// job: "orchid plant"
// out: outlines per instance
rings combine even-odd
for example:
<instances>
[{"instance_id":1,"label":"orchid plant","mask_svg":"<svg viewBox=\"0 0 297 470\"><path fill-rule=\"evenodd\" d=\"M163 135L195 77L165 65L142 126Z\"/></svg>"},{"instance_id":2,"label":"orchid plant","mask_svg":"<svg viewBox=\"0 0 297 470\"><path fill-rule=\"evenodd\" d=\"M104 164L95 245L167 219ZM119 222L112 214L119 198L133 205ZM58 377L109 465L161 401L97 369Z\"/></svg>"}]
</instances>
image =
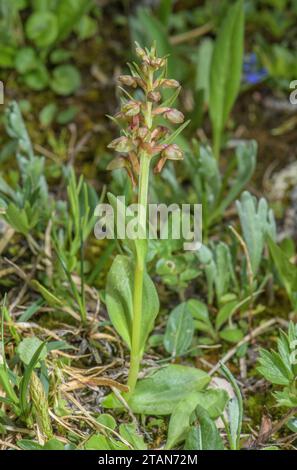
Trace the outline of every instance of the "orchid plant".
<instances>
[{"instance_id":1,"label":"orchid plant","mask_svg":"<svg viewBox=\"0 0 297 470\"><path fill-rule=\"evenodd\" d=\"M109 315L114 327L124 340L131 352L130 367L128 382L130 396L132 395L136 384L140 365L148 335L152 329L159 310L159 301L155 287L147 272L146 266L147 244L147 211L150 170L153 163L155 173L161 172L167 160L183 160L183 152L174 141L187 124L182 113L172 106L179 94L181 88L178 81L166 78L167 58L157 56L155 44L150 50L142 48L136 43L136 53L141 63L128 64L132 74L119 76L120 88L123 94L120 111L112 119L120 126L122 135L111 142L108 147L119 153L107 168L111 170L122 168L126 170L134 188L138 195L137 236L132 245L126 240L124 247L128 253L127 255L120 254L114 260L107 279L106 294L106 302ZM162 102L162 91L167 88L173 90L172 96ZM121 86L123 85L139 92L135 98ZM171 124L180 124L179 128L174 131L166 125L166 121ZM109 195L110 202L114 204L114 196Z\"/></svg>"}]
</instances>

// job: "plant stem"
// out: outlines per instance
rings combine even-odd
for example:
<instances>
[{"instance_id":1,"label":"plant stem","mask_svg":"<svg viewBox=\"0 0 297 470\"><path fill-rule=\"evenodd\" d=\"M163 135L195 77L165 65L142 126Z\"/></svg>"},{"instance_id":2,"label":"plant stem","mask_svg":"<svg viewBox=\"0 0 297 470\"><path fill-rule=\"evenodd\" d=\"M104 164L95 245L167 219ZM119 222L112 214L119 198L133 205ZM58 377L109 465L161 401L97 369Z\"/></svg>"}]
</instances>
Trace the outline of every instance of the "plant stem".
<instances>
[{"instance_id":1,"label":"plant stem","mask_svg":"<svg viewBox=\"0 0 297 470\"><path fill-rule=\"evenodd\" d=\"M143 280L145 269L145 265L146 249L138 249L135 267L134 282L133 305L132 345L131 350L130 369L128 379L129 393L128 397L132 395L136 385L142 354L141 335L142 315L143 293ZM138 226L142 238L146 238L147 201L148 195L148 189L150 162L149 156L144 151L140 157L139 196L138 194L139 213Z\"/></svg>"}]
</instances>

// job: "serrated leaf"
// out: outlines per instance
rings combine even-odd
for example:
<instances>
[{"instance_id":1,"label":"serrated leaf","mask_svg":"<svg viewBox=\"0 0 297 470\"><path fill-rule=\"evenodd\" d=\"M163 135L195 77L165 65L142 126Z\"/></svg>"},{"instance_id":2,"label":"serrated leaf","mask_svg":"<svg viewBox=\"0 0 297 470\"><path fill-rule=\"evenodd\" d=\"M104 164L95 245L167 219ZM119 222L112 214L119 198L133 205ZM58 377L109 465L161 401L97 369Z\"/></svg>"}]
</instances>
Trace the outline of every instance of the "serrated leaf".
<instances>
[{"instance_id":1,"label":"serrated leaf","mask_svg":"<svg viewBox=\"0 0 297 470\"><path fill-rule=\"evenodd\" d=\"M5 217L10 226L15 229L18 232L24 234L22 235L27 235L29 232L30 228L28 218L26 213L24 209L18 208L14 203L10 203L7 208L5 213Z\"/></svg>"}]
</instances>

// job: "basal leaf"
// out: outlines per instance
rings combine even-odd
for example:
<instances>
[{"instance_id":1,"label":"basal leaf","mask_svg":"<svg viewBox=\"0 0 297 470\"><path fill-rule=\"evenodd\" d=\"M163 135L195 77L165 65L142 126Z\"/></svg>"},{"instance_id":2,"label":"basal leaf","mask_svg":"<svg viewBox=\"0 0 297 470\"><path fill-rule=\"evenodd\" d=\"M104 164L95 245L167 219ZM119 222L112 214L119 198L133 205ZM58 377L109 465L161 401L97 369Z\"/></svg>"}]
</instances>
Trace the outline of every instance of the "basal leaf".
<instances>
[{"instance_id":1,"label":"basal leaf","mask_svg":"<svg viewBox=\"0 0 297 470\"><path fill-rule=\"evenodd\" d=\"M187 437L185 448L187 450L224 450L224 445L218 430L214 421L210 417L206 410L201 407L202 406L197 406L195 412L199 425L191 428Z\"/></svg>"},{"instance_id":2,"label":"basal leaf","mask_svg":"<svg viewBox=\"0 0 297 470\"><path fill-rule=\"evenodd\" d=\"M106 294L106 303L109 315L114 327L126 343L129 348L131 348L131 341L133 314L133 302L134 274L135 266L133 260L126 256L122 255L118 255L114 261L107 277ZM141 344L143 348L147 338L153 326L154 322L159 310L159 302L157 293L154 284L146 272L144 276L143 295L142 330Z\"/></svg>"},{"instance_id":3,"label":"basal leaf","mask_svg":"<svg viewBox=\"0 0 297 470\"><path fill-rule=\"evenodd\" d=\"M63 96L67 96L73 93L80 87L81 83L81 78L80 73L78 69L72 65L68 64L64 65L60 65L56 67L53 71L53 75L51 80L50 85L54 92L58 94Z\"/></svg>"},{"instance_id":4,"label":"basal leaf","mask_svg":"<svg viewBox=\"0 0 297 470\"><path fill-rule=\"evenodd\" d=\"M156 415L166 415L171 414L179 402L184 399L191 392L200 391L209 383L210 377L204 371L190 367L178 365L170 365L159 370L149 377L139 381L136 386L134 393L129 402L131 409L136 413Z\"/></svg>"},{"instance_id":5,"label":"basal leaf","mask_svg":"<svg viewBox=\"0 0 297 470\"><path fill-rule=\"evenodd\" d=\"M180 402L174 410L170 418L166 448L170 449L186 437L186 432L189 430L191 422L191 416L198 405L204 408L212 419L218 418L223 412L228 400L228 395L226 391L218 389L217 390L212 389L204 391L191 393Z\"/></svg>"},{"instance_id":6,"label":"basal leaf","mask_svg":"<svg viewBox=\"0 0 297 470\"><path fill-rule=\"evenodd\" d=\"M26 32L28 39L32 41L36 46L42 48L47 47L54 43L57 37L58 33L58 23L57 18L52 12L46 11L41 12L36 12L31 15L28 20L26 24Z\"/></svg>"},{"instance_id":7,"label":"basal leaf","mask_svg":"<svg viewBox=\"0 0 297 470\"><path fill-rule=\"evenodd\" d=\"M119 428L120 433L121 437L125 439L132 447L135 450L146 450L147 446L144 441L142 435L137 432L136 425L134 424L121 424Z\"/></svg>"}]
</instances>

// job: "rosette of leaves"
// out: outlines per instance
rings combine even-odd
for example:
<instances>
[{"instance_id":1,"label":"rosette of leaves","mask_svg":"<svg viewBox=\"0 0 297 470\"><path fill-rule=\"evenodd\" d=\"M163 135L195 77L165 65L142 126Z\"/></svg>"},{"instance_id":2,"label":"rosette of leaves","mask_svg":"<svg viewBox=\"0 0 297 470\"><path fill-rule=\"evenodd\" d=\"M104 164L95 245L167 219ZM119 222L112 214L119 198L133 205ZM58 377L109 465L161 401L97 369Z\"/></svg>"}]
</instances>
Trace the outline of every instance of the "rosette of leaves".
<instances>
[{"instance_id":1,"label":"rosette of leaves","mask_svg":"<svg viewBox=\"0 0 297 470\"><path fill-rule=\"evenodd\" d=\"M27 236L33 231L44 230L50 216L53 206L53 202L49 195L45 177L44 158L35 154L34 150L21 113L18 104L12 101L5 111L5 124L7 132L12 140L12 144L15 149L18 168L20 175L20 183L14 186L10 186L0 173L0 206L6 220L14 230Z\"/></svg>"},{"instance_id":2,"label":"rosette of leaves","mask_svg":"<svg viewBox=\"0 0 297 470\"><path fill-rule=\"evenodd\" d=\"M274 391L274 396L276 399L278 406L282 406L290 408L297 407L297 390L296 386L297 370L297 325L292 322L289 323L288 333L281 331L277 343L277 351L269 351L262 349L260 353L258 372L265 377L265 379L281 390Z\"/></svg>"},{"instance_id":3,"label":"rosette of leaves","mask_svg":"<svg viewBox=\"0 0 297 470\"><path fill-rule=\"evenodd\" d=\"M15 68L21 77L26 86L36 91L41 91L50 87L56 94L64 96L72 94L80 87L81 77L77 68L69 62L73 53L63 45L64 41L68 39L71 33L75 33L78 40L86 40L97 32L97 21L91 13L95 13L93 0L23 0L25 1L11 2L5 1L0 3L0 37L3 37L3 46L0 53L0 68ZM20 13L26 10L26 18L23 25ZM24 34L20 34L20 30L24 30ZM5 28L6 34L1 31Z\"/></svg>"}]
</instances>

